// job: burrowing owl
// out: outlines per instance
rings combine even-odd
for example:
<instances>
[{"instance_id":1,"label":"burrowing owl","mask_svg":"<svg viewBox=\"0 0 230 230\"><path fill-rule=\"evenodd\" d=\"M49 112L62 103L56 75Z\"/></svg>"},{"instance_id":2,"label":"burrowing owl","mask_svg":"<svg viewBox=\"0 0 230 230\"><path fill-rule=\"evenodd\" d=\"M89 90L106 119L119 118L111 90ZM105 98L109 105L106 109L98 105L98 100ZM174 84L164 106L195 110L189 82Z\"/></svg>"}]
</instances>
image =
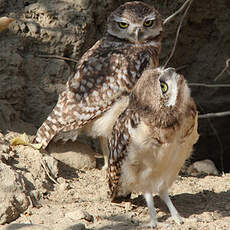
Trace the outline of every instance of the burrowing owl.
<instances>
[{"instance_id":1,"label":"burrowing owl","mask_svg":"<svg viewBox=\"0 0 230 230\"><path fill-rule=\"evenodd\" d=\"M148 206L151 219L150 223L153 228L157 223L153 201L151 193L158 193L168 207L173 218L177 223L181 223L181 218L171 201L168 194L168 188L171 186L186 158L190 156L193 145L198 139L197 126L197 112L195 104L190 95L190 91L183 76L178 74L171 68L165 69L158 68L151 70L146 70L136 84L129 98L129 103L127 107L115 123L109 143L109 156L108 179L111 194L111 198L114 202L120 196L125 196L133 191L138 192L143 192Z\"/></svg>"},{"instance_id":2,"label":"burrowing owl","mask_svg":"<svg viewBox=\"0 0 230 230\"><path fill-rule=\"evenodd\" d=\"M161 17L155 9L148 5L142 2L135 1L126 3L117 9L108 17L107 26L107 31L104 37L100 40L90 49L84 54L80 61L75 75L67 82L65 90L59 96L58 102L49 116L39 129L36 136L36 141L41 143L44 149L52 139L60 133L65 134L58 137L65 140L70 139L75 140L80 132L84 132L93 137L109 137L114 123L118 116L128 103L127 95L133 87L141 75L144 70L150 66L154 67L158 66L158 58L161 45L163 26ZM107 146L103 144L103 151L106 157ZM101 142L105 142L104 138Z\"/></svg>"}]
</instances>

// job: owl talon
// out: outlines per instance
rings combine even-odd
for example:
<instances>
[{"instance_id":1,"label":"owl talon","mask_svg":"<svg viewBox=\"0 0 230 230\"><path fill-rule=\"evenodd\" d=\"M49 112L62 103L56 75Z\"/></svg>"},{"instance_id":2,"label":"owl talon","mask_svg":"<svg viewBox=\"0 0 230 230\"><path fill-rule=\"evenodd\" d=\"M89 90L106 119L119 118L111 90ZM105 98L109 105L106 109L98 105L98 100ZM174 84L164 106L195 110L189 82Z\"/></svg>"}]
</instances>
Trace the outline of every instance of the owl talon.
<instances>
[{"instance_id":1,"label":"owl talon","mask_svg":"<svg viewBox=\"0 0 230 230\"><path fill-rule=\"evenodd\" d=\"M108 152L102 154L104 154L104 165L102 169L105 170L109 169L108 168Z\"/></svg>"},{"instance_id":2,"label":"owl talon","mask_svg":"<svg viewBox=\"0 0 230 230\"><path fill-rule=\"evenodd\" d=\"M155 221L151 221L147 224L145 224L141 225L141 228L148 228L152 229L156 228L159 224L159 223L156 219Z\"/></svg>"},{"instance_id":3,"label":"owl talon","mask_svg":"<svg viewBox=\"0 0 230 230\"><path fill-rule=\"evenodd\" d=\"M184 218L183 218L178 214L174 216L172 216L172 217L176 224L177 223L179 225L183 224L184 222Z\"/></svg>"},{"instance_id":4,"label":"owl talon","mask_svg":"<svg viewBox=\"0 0 230 230\"><path fill-rule=\"evenodd\" d=\"M172 217L175 222L180 225L180 224L184 223L183 219L178 212L174 206L168 194L168 192L169 191L165 190L161 192L160 195L161 198L165 203L168 207Z\"/></svg>"}]
</instances>

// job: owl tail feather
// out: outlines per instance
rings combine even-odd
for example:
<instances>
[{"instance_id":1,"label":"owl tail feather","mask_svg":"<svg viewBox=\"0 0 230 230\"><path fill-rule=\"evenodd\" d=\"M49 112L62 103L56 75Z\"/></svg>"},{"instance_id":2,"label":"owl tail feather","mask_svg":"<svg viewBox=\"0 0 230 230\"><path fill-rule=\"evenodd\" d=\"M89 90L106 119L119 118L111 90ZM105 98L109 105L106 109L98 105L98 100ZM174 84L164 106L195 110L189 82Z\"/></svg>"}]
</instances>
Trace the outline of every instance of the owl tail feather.
<instances>
[{"instance_id":1,"label":"owl tail feather","mask_svg":"<svg viewBox=\"0 0 230 230\"><path fill-rule=\"evenodd\" d=\"M55 109L57 108L54 108L54 109L48 117L46 121L44 121L44 122L38 130L35 138L36 142L40 143L42 144L42 148L45 149L49 143L54 137L62 128L62 126L60 122L58 120L57 112Z\"/></svg>"}]
</instances>

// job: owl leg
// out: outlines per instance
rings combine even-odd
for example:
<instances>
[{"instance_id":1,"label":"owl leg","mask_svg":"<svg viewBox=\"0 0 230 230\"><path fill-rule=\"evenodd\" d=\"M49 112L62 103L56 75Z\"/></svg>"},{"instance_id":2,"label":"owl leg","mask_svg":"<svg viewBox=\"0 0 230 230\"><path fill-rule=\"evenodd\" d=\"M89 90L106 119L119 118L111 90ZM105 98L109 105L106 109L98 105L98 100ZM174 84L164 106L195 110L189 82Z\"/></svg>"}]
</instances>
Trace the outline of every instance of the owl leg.
<instances>
[{"instance_id":1,"label":"owl leg","mask_svg":"<svg viewBox=\"0 0 230 230\"><path fill-rule=\"evenodd\" d=\"M109 151L107 142L107 138L101 136L100 135L99 140L102 150L104 158L104 165L103 169L107 169L108 167L108 161Z\"/></svg>"},{"instance_id":2,"label":"owl leg","mask_svg":"<svg viewBox=\"0 0 230 230\"><path fill-rule=\"evenodd\" d=\"M171 215L173 219L177 224L181 224L183 223L183 219L182 218L179 214L172 202L168 194L168 192L169 191L165 190L161 192L160 195L161 198L165 203L169 209Z\"/></svg>"},{"instance_id":3,"label":"owl leg","mask_svg":"<svg viewBox=\"0 0 230 230\"><path fill-rule=\"evenodd\" d=\"M151 229L156 227L157 223L158 223L157 221L155 209L154 204L153 198L151 193L145 193L144 196L148 207L150 218L150 224L149 224L151 228Z\"/></svg>"}]
</instances>

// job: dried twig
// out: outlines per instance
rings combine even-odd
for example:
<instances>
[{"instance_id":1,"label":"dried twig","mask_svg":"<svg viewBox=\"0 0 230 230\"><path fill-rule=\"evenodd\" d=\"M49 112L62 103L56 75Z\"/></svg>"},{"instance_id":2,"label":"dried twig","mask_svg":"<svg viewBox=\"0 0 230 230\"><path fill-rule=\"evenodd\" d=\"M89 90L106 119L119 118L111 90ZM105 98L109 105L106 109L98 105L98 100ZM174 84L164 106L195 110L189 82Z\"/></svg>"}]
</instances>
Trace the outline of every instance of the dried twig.
<instances>
[{"instance_id":1,"label":"dried twig","mask_svg":"<svg viewBox=\"0 0 230 230\"><path fill-rule=\"evenodd\" d=\"M188 83L190 87L191 86L198 86L199 87L200 86L202 87L215 88L221 87L225 88L230 87L230 84L213 84L199 83Z\"/></svg>"},{"instance_id":2,"label":"dried twig","mask_svg":"<svg viewBox=\"0 0 230 230\"><path fill-rule=\"evenodd\" d=\"M48 58L61 59L62 60L71 61L77 63L78 63L78 61L74 59L60 56L56 55L36 55L37 57Z\"/></svg>"},{"instance_id":3,"label":"dried twig","mask_svg":"<svg viewBox=\"0 0 230 230\"><path fill-rule=\"evenodd\" d=\"M190 65L185 64L187 65L183 65L176 68L176 71L179 71L183 69L185 69Z\"/></svg>"},{"instance_id":4,"label":"dried twig","mask_svg":"<svg viewBox=\"0 0 230 230\"><path fill-rule=\"evenodd\" d=\"M229 57L226 61L226 63L225 67L217 76L214 80L215 81L220 78L223 74L229 67L230 58Z\"/></svg>"},{"instance_id":5,"label":"dried twig","mask_svg":"<svg viewBox=\"0 0 230 230\"><path fill-rule=\"evenodd\" d=\"M179 14L180 12L184 10L184 9L191 0L186 0L188 1L184 1L186 2L174 13L165 19L163 23L164 25L168 23L168 22L172 20L172 18Z\"/></svg>"},{"instance_id":6,"label":"dried twig","mask_svg":"<svg viewBox=\"0 0 230 230\"><path fill-rule=\"evenodd\" d=\"M56 184L60 184L51 176L50 171L47 166L42 157L41 159L41 164L43 167L46 173L46 174L50 180L54 182Z\"/></svg>"},{"instance_id":7,"label":"dried twig","mask_svg":"<svg viewBox=\"0 0 230 230\"><path fill-rule=\"evenodd\" d=\"M176 47L180 31L181 27L185 17L186 16L189 9L193 1L194 0L188 0L185 2L188 2L188 5L184 13L181 18L180 22L177 29L176 36L174 43L173 48L168 59L164 65L165 68L174 54Z\"/></svg>"},{"instance_id":8,"label":"dried twig","mask_svg":"<svg viewBox=\"0 0 230 230\"><path fill-rule=\"evenodd\" d=\"M211 113L203 114L198 116L199 119L209 118L220 117L229 116L230 115L230 111L227 111L223 112Z\"/></svg>"}]
</instances>

